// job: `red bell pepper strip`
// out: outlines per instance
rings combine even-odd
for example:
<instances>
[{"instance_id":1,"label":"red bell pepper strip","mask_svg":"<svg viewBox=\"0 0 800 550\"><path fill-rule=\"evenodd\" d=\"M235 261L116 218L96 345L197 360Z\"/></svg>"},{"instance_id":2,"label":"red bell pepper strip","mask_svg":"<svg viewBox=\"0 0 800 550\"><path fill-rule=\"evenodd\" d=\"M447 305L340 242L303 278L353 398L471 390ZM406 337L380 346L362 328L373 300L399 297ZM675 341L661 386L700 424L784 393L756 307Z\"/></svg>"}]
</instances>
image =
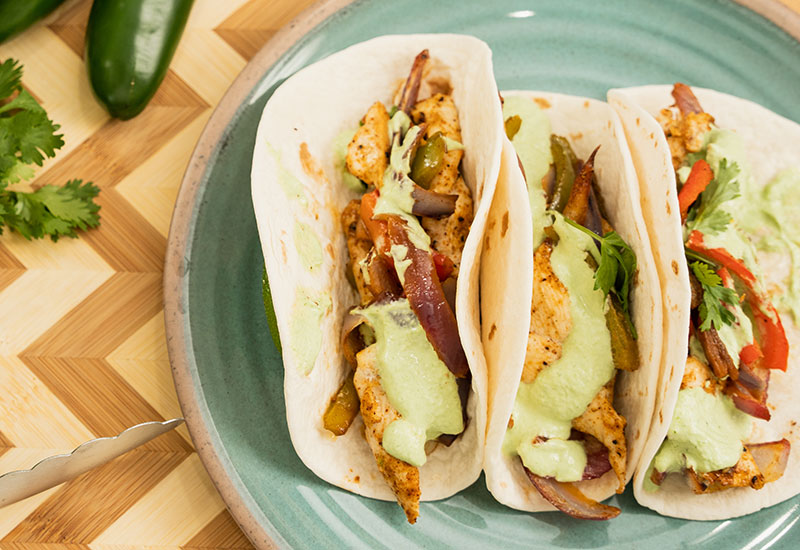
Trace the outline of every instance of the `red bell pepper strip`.
<instances>
[{"instance_id":1,"label":"red bell pepper strip","mask_svg":"<svg viewBox=\"0 0 800 550\"><path fill-rule=\"evenodd\" d=\"M756 278L745 266L743 262L733 257L727 250L720 248L706 248L703 241L703 234L695 230L690 233L686 246L690 249L703 255L716 262L733 273L744 283L748 290L747 298L752 309L760 337L763 356L763 367L770 369L786 370L788 361L789 346L780 317L771 302L755 288Z\"/></svg>"},{"instance_id":2,"label":"red bell pepper strip","mask_svg":"<svg viewBox=\"0 0 800 550\"><path fill-rule=\"evenodd\" d=\"M745 266L741 261L735 258L726 250L722 248L707 248L704 243L703 234L693 229L686 244L688 248L705 256L729 270L745 283L748 287L752 289L756 282L756 278Z\"/></svg>"},{"instance_id":3,"label":"red bell pepper strip","mask_svg":"<svg viewBox=\"0 0 800 550\"><path fill-rule=\"evenodd\" d=\"M714 176L713 171L705 160L701 159L695 162L686 181L679 191L678 198L682 223L686 218L690 207L711 182Z\"/></svg>"},{"instance_id":4,"label":"red bell pepper strip","mask_svg":"<svg viewBox=\"0 0 800 550\"><path fill-rule=\"evenodd\" d=\"M789 345L780 317L772 304L768 302L766 303L753 303L753 312L762 342L763 364L766 368L785 371L787 367L789 350ZM769 315L763 312L763 308L767 308Z\"/></svg>"},{"instance_id":5,"label":"red bell pepper strip","mask_svg":"<svg viewBox=\"0 0 800 550\"><path fill-rule=\"evenodd\" d=\"M360 206L360 215L375 246L377 251L384 255L388 255L390 245L387 237L388 231L386 221L373 219L374 211L379 195L378 190L374 190L362 196Z\"/></svg>"},{"instance_id":6,"label":"red bell pepper strip","mask_svg":"<svg viewBox=\"0 0 800 550\"><path fill-rule=\"evenodd\" d=\"M764 356L763 355L757 341L754 342L743 347L739 355L740 361L744 363L749 366L753 365L757 360Z\"/></svg>"},{"instance_id":7,"label":"red bell pepper strip","mask_svg":"<svg viewBox=\"0 0 800 550\"><path fill-rule=\"evenodd\" d=\"M445 255L439 252L435 251L433 253L433 261L440 281L443 281L448 278L454 269L454 263Z\"/></svg>"}]
</instances>

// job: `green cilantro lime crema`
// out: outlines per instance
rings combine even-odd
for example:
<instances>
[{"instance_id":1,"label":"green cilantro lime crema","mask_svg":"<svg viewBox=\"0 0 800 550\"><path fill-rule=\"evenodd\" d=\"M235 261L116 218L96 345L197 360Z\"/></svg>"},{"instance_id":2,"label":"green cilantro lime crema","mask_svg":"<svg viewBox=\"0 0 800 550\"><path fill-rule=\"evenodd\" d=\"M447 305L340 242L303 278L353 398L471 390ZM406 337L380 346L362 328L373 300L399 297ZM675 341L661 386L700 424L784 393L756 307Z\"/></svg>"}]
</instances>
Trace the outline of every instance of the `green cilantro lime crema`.
<instances>
[{"instance_id":1,"label":"green cilantro lime crema","mask_svg":"<svg viewBox=\"0 0 800 550\"><path fill-rule=\"evenodd\" d=\"M756 247L762 251L780 254L789 260L788 276L785 278L783 292L777 299L776 304L780 311L790 314L796 323L800 322L800 233L796 229L800 224L800 199L796 191L800 188L800 167L790 167L782 170L761 189L749 188L745 194L746 213L741 222L742 227L752 234Z\"/></svg>"},{"instance_id":2,"label":"green cilantro lime crema","mask_svg":"<svg viewBox=\"0 0 800 550\"><path fill-rule=\"evenodd\" d=\"M430 238L424 230L416 217L411 213L414 203L412 195L415 185L409 176L412 160L411 147L420 131L420 126L411 126L411 119L402 111L397 111L389 122L389 133L391 144L390 161L384 175L380 192L374 211L374 215L389 214L400 216L407 223L410 242L416 247L423 250L430 250Z\"/></svg>"},{"instance_id":3,"label":"green cilantro lime crema","mask_svg":"<svg viewBox=\"0 0 800 550\"><path fill-rule=\"evenodd\" d=\"M301 205L305 206L307 202L303 186L299 179L286 169L279 151L269 142L265 142L267 151L273 158L277 166L278 183L285 194L290 200L297 200Z\"/></svg>"},{"instance_id":4,"label":"green cilantro lime crema","mask_svg":"<svg viewBox=\"0 0 800 550\"><path fill-rule=\"evenodd\" d=\"M679 391L674 413L666 437L649 468L668 473L680 471L684 468L690 468L699 473L706 473L730 467L737 463L741 455L743 447L743 440L749 436L752 425L751 417L736 408L731 399L723 394L710 394L700 387L693 387ZM658 486L653 484L648 473L645 484L646 489L650 491L658 490Z\"/></svg>"},{"instance_id":5,"label":"green cilantro lime crema","mask_svg":"<svg viewBox=\"0 0 800 550\"><path fill-rule=\"evenodd\" d=\"M346 164L347 147L357 131L356 129L345 129L335 137L332 144L335 170L341 175L343 182L348 189L358 192L363 192L365 188L364 184L355 176L348 171Z\"/></svg>"},{"instance_id":6,"label":"green cilantro lime crema","mask_svg":"<svg viewBox=\"0 0 800 550\"><path fill-rule=\"evenodd\" d=\"M539 373L532 383L520 382L513 408L513 426L506 432L502 450L509 455L518 454L527 469L538 475L555 477L559 481L579 481L582 477L587 458L582 443L568 440L573 420L582 414L598 392L613 376L614 370L609 333L604 317L606 301L601 291L595 289L594 271L586 262L587 252L599 260L599 253L591 237L567 223L560 213L546 211L546 200L540 184L552 161L550 150L551 123L543 111L529 98L507 97L504 103L504 119L516 115L521 117L521 126L512 141L522 162L528 182L534 229L534 247L538 247L544 238L544 227L551 224L559 237L550 258L553 271L569 293L572 328L563 344L561 357ZM547 442L533 444L537 437L547 438Z\"/></svg>"},{"instance_id":7,"label":"green cilantro lime crema","mask_svg":"<svg viewBox=\"0 0 800 550\"><path fill-rule=\"evenodd\" d=\"M511 141L523 166L528 184L528 188L531 211L535 221L545 214L546 206L546 200L540 183L553 161L550 143L551 127L549 119L544 111L533 101L529 98L518 96L504 97L503 116L504 120L517 115L523 122ZM534 251L544 239L544 223L534 223L533 230L534 234L533 243Z\"/></svg>"},{"instance_id":8,"label":"green cilantro lime crema","mask_svg":"<svg viewBox=\"0 0 800 550\"><path fill-rule=\"evenodd\" d=\"M299 221L295 221L294 232L294 243L301 260L305 268L309 271L313 271L322 265L323 259L323 253L321 244L314 231L308 224Z\"/></svg>"},{"instance_id":9,"label":"green cilantro lime crema","mask_svg":"<svg viewBox=\"0 0 800 550\"><path fill-rule=\"evenodd\" d=\"M464 427L460 400L455 377L438 357L417 317L410 307L408 300L402 299L374 304L355 311L365 317L373 329L377 348L377 369L383 389L392 405L403 417L390 423L384 432L382 445L389 454L414 466L421 466L426 462L425 443L444 434L457 434L462 432Z\"/></svg>"},{"instance_id":10,"label":"green cilantro lime crema","mask_svg":"<svg viewBox=\"0 0 800 550\"><path fill-rule=\"evenodd\" d=\"M458 434L464 430L461 403L455 377L438 357L416 315L411 309L408 300L402 299L373 304L355 311L365 317L372 328L377 349L377 368L383 390L392 405L402 416L387 426L384 432L382 445L389 454L414 466L420 467L426 462L425 443L444 434ZM414 183L409 176L412 161L410 149L420 129L411 125L411 121L405 113L398 111L389 122L389 134L392 145L389 164L385 173L374 213L396 215L406 221L410 242L419 249L430 250L430 239L412 212ZM411 263L406 246L394 244L389 248L399 280L404 284L406 270Z\"/></svg>"},{"instance_id":11,"label":"green cilantro lime crema","mask_svg":"<svg viewBox=\"0 0 800 550\"><path fill-rule=\"evenodd\" d=\"M300 286L296 291L292 311L290 326L290 346L296 361L296 367L301 374L307 375L312 371L322 345L322 333L320 329L321 320L331 306L331 299L329 293L318 293Z\"/></svg>"}]
</instances>

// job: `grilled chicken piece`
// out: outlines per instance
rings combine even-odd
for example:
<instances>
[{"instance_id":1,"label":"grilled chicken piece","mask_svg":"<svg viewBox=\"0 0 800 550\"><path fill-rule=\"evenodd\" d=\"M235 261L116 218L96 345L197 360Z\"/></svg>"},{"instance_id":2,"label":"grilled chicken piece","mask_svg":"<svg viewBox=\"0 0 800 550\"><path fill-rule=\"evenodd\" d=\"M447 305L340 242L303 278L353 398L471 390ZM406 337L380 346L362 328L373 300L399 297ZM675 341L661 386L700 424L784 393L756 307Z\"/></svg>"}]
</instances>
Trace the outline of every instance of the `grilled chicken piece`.
<instances>
[{"instance_id":1,"label":"grilled chicken piece","mask_svg":"<svg viewBox=\"0 0 800 550\"><path fill-rule=\"evenodd\" d=\"M765 483L764 476L760 471L752 455L747 449L743 447L743 452L737 464L732 467L707 473L698 473L690 468L686 471L690 486L695 494L704 494L735 487L751 487L756 490L763 487Z\"/></svg>"},{"instance_id":2,"label":"grilled chicken piece","mask_svg":"<svg viewBox=\"0 0 800 550\"><path fill-rule=\"evenodd\" d=\"M400 418L400 414L393 408L380 384L380 380L376 367L376 346L372 345L357 353L357 366L354 378L354 384L361 402L360 408L365 427L365 437L375 457L379 469L385 480L392 490L405 513L409 523L415 523L419 513L420 488L419 469L386 453L382 446L382 440L385 428L394 420Z\"/></svg>"},{"instance_id":3,"label":"grilled chicken piece","mask_svg":"<svg viewBox=\"0 0 800 550\"><path fill-rule=\"evenodd\" d=\"M687 359L680 389L681 390L689 388L700 387L712 395L716 395L720 388L717 382L708 366L696 358L690 355Z\"/></svg>"},{"instance_id":4,"label":"grilled chicken piece","mask_svg":"<svg viewBox=\"0 0 800 550\"><path fill-rule=\"evenodd\" d=\"M463 155L463 150L449 150L444 157L444 165L440 171L432 180L429 187L431 191L443 194L452 194L458 196L454 212L446 218L422 218L422 226L431 237L433 249L449 257L454 263L455 267L452 276L457 277L460 264L462 250L473 219L473 200L469 189L459 174L459 165ZM426 124L426 139L439 132L445 137L461 142L461 134L457 108L451 96L438 93L416 104L410 115L416 124Z\"/></svg>"},{"instance_id":5,"label":"grilled chicken piece","mask_svg":"<svg viewBox=\"0 0 800 550\"><path fill-rule=\"evenodd\" d=\"M705 112L698 113L690 112L683 115L671 109L662 109L657 118L665 133L671 152L673 165L676 170L681 166L687 154L691 152L698 152L702 147L704 134L709 131L714 120L713 116Z\"/></svg>"},{"instance_id":6,"label":"grilled chicken piece","mask_svg":"<svg viewBox=\"0 0 800 550\"><path fill-rule=\"evenodd\" d=\"M614 377L612 380L601 389L581 416L571 421L574 429L593 436L601 442L608 450L608 459L619 481L617 493L623 492L625 487L627 450L624 432L626 420L614 410L612 403L613 395Z\"/></svg>"},{"instance_id":7,"label":"grilled chicken piece","mask_svg":"<svg viewBox=\"0 0 800 550\"><path fill-rule=\"evenodd\" d=\"M347 267L351 272L360 297L361 305L365 306L373 300L374 296L365 280L361 266L361 262L366 259L373 245L361 223L360 210L360 201L353 199L342 211L340 219L346 239L350 261Z\"/></svg>"},{"instance_id":8,"label":"grilled chicken piece","mask_svg":"<svg viewBox=\"0 0 800 550\"><path fill-rule=\"evenodd\" d=\"M369 109L364 117L363 122L348 145L346 157L346 165L351 174L357 177L369 185L380 188L388 162L388 154L390 147L388 128L389 116L382 102L376 102Z\"/></svg>"},{"instance_id":9,"label":"grilled chicken piece","mask_svg":"<svg viewBox=\"0 0 800 550\"><path fill-rule=\"evenodd\" d=\"M567 290L553 271L550 260L554 244L549 240L545 240L534 253L534 277L531 310L531 322L522 377L523 382L531 384L541 370L561 357L562 342L566 339L572 326L570 308L570 298Z\"/></svg>"}]
</instances>

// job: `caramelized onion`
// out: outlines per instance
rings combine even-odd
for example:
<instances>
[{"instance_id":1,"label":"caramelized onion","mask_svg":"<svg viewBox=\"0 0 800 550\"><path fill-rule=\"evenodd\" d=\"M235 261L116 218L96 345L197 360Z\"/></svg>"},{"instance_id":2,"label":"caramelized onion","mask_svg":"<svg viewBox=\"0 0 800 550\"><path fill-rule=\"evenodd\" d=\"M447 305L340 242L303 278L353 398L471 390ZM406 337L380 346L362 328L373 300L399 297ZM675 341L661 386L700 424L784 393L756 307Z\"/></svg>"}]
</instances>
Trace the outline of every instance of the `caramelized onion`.
<instances>
[{"instance_id":1,"label":"caramelized onion","mask_svg":"<svg viewBox=\"0 0 800 550\"><path fill-rule=\"evenodd\" d=\"M341 348L346 359L354 368L357 364L355 355L364 348L364 341L358 328L362 323L366 322L366 318L360 315L348 312L343 321L341 333Z\"/></svg>"},{"instance_id":2,"label":"caramelized onion","mask_svg":"<svg viewBox=\"0 0 800 550\"><path fill-rule=\"evenodd\" d=\"M766 404L767 396L766 390L762 391L748 390L740 381L729 379L724 392L731 397L735 406L740 410L753 417L765 420L770 420L771 414Z\"/></svg>"},{"instance_id":3,"label":"caramelized onion","mask_svg":"<svg viewBox=\"0 0 800 550\"><path fill-rule=\"evenodd\" d=\"M390 215L386 217L389 241L393 244L404 246L408 249L407 257L411 262L404 273L404 290L410 305L420 322L427 336L438 356L455 376L460 378L467 375L469 368L459 335L455 316L446 299L430 252L416 247L409 237L407 223L398 216Z\"/></svg>"},{"instance_id":4,"label":"caramelized onion","mask_svg":"<svg viewBox=\"0 0 800 550\"><path fill-rule=\"evenodd\" d=\"M412 213L417 216L438 217L449 216L454 212L458 195L444 194L427 190L417 185L415 185L411 195L414 202L412 209Z\"/></svg>"},{"instance_id":5,"label":"caramelized onion","mask_svg":"<svg viewBox=\"0 0 800 550\"><path fill-rule=\"evenodd\" d=\"M429 58L429 51L425 49L417 55L414 61L408 77L404 84L399 103L398 108L408 114L410 113L412 107L416 104L424 68Z\"/></svg>"},{"instance_id":6,"label":"caramelized onion","mask_svg":"<svg viewBox=\"0 0 800 550\"><path fill-rule=\"evenodd\" d=\"M524 468L527 475L532 483L543 497L559 510L575 518L593 520L609 520L620 514L621 510L615 507L602 504L587 497L572 483L563 483L551 478L541 477Z\"/></svg>"},{"instance_id":7,"label":"caramelized onion","mask_svg":"<svg viewBox=\"0 0 800 550\"><path fill-rule=\"evenodd\" d=\"M674 84L672 95L682 115L685 115L689 113L702 113L704 112L697 98L689 86L679 82Z\"/></svg>"},{"instance_id":8,"label":"caramelized onion","mask_svg":"<svg viewBox=\"0 0 800 550\"><path fill-rule=\"evenodd\" d=\"M784 473L788 460L791 448L790 442L785 438L781 440L767 443L747 444L746 447L750 452L760 471L764 477L764 482L770 482L779 479Z\"/></svg>"},{"instance_id":9,"label":"caramelized onion","mask_svg":"<svg viewBox=\"0 0 800 550\"><path fill-rule=\"evenodd\" d=\"M586 220L589 208L589 199L591 191L591 185L593 174L593 167L595 156L599 149L599 145L591 154L578 173L575 178L571 189L569 197L563 211L564 216L574 221L579 224L584 225Z\"/></svg>"}]
</instances>

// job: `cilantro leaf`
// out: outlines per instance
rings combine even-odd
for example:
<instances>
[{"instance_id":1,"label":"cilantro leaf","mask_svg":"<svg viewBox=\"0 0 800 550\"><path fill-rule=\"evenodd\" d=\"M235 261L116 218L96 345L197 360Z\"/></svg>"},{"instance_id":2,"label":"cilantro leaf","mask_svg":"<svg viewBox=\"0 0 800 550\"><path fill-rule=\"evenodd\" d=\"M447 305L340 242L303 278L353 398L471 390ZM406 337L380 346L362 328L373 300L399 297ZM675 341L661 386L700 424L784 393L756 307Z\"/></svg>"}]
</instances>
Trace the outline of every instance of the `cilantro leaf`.
<instances>
[{"instance_id":1,"label":"cilantro leaf","mask_svg":"<svg viewBox=\"0 0 800 550\"><path fill-rule=\"evenodd\" d=\"M722 159L712 181L701 195L700 204L696 211L693 220L690 213L690 227L708 235L718 234L724 230L730 222L732 217L730 213L721 208L723 204L740 196L740 187L738 179L741 171L737 163L728 164L726 159Z\"/></svg>"},{"instance_id":2,"label":"cilantro leaf","mask_svg":"<svg viewBox=\"0 0 800 550\"><path fill-rule=\"evenodd\" d=\"M21 86L22 67L17 60L12 59L8 59L0 65L0 101L9 97Z\"/></svg>"},{"instance_id":3,"label":"cilantro leaf","mask_svg":"<svg viewBox=\"0 0 800 550\"><path fill-rule=\"evenodd\" d=\"M738 297L733 289L723 286L721 279L708 264L700 261L695 261L690 264L693 273L703 288L703 298L698 310L701 321L700 330L705 331L712 327L718 330L724 325L731 325L735 320L735 315L723 304L734 306L738 304Z\"/></svg>"},{"instance_id":4,"label":"cilantro leaf","mask_svg":"<svg viewBox=\"0 0 800 550\"><path fill-rule=\"evenodd\" d=\"M600 260L595 275L595 290L601 290L606 298L612 292L618 298L630 326L633 337L637 339L637 333L630 317L630 303L629 296L633 278L637 267L636 255L629 245L614 231L607 233L602 237L572 220L565 217L566 222L588 235L600 243Z\"/></svg>"},{"instance_id":5,"label":"cilantro leaf","mask_svg":"<svg viewBox=\"0 0 800 550\"><path fill-rule=\"evenodd\" d=\"M91 200L100 190L90 182L84 183L80 180L72 180L62 187L47 185L31 193L7 191L0 200L0 218L10 229L18 232L26 238L41 238L48 234L54 242L61 236L76 237L75 229L83 230L99 225L99 206Z\"/></svg>"},{"instance_id":6,"label":"cilantro leaf","mask_svg":"<svg viewBox=\"0 0 800 550\"><path fill-rule=\"evenodd\" d=\"M8 185L32 178L34 174L33 165L42 165L45 158L52 158L64 144L63 136L57 133L59 126L49 119L45 111L33 96L22 87L22 67L17 61L10 59L0 64L0 234L4 225L28 239L41 238L48 234L55 241L62 236L76 237L75 231L97 226L99 222L99 207L93 200L100 190L90 182L84 184L81 180L71 180L62 187L46 185L30 193L8 190Z\"/></svg>"}]
</instances>

